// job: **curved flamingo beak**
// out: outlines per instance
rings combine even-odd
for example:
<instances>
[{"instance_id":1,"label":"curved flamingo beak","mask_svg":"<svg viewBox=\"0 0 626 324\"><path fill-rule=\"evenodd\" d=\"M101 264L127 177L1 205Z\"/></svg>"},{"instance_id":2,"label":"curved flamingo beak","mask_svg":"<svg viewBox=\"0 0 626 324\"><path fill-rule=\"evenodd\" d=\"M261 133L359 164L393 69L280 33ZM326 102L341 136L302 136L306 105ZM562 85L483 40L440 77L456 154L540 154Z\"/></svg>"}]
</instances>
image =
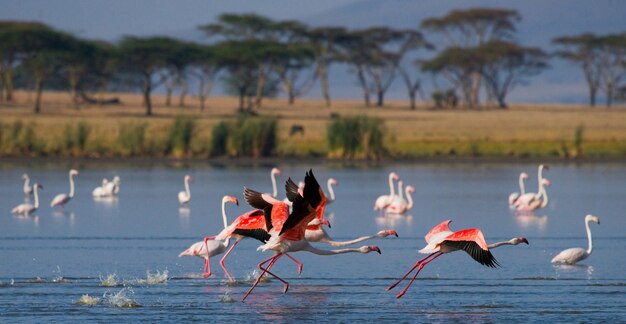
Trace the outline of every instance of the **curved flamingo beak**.
<instances>
[{"instance_id":1,"label":"curved flamingo beak","mask_svg":"<svg viewBox=\"0 0 626 324\"><path fill-rule=\"evenodd\" d=\"M329 228L331 228L331 226L330 222L326 219L321 219L320 222L324 225L325 225Z\"/></svg>"},{"instance_id":2,"label":"curved flamingo beak","mask_svg":"<svg viewBox=\"0 0 626 324\"><path fill-rule=\"evenodd\" d=\"M527 244L528 246L529 244L529 243L527 239L523 237L521 237L520 236L519 241Z\"/></svg>"},{"instance_id":3,"label":"curved flamingo beak","mask_svg":"<svg viewBox=\"0 0 626 324\"><path fill-rule=\"evenodd\" d=\"M368 247L370 251L377 252L378 254L382 254L380 248L377 246L370 246Z\"/></svg>"},{"instance_id":4,"label":"curved flamingo beak","mask_svg":"<svg viewBox=\"0 0 626 324\"><path fill-rule=\"evenodd\" d=\"M394 230L388 230L386 231L388 235L396 235L394 236L398 237L398 235L396 231Z\"/></svg>"},{"instance_id":5,"label":"curved flamingo beak","mask_svg":"<svg viewBox=\"0 0 626 324\"><path fill-rule=\"evenodd\" d=\"M238 206L239 205L238 203L238 199L236 197L232 197L232 195L230 198L230 202Z\"/></svg>"}]
</instances>

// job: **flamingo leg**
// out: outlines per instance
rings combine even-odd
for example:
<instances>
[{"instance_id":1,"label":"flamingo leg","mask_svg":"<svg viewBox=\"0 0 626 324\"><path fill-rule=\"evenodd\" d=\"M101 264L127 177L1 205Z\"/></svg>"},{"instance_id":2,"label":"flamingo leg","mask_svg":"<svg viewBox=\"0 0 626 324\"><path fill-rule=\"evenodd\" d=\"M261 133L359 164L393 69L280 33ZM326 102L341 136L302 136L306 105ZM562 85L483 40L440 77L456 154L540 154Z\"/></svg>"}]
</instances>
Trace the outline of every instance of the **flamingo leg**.
<instances>
[{"instance_id":1,"label":"flamingo leg","mask_svg":"<svg viewBox=\"0 0 626 324\"><path fill-rule=\"evenodd\" d=\"M423 268L423 267L434 260L438 257L444 254L440 252L436 252L434 257L430 259L429 260L419 264L419 268L418 269L412 278L409 283L401 292L396 295L396 298L400 298L404 295L416 278L417 276Z\"/></svg>"},{"instance_id":2,"label":"flamingo leg","mask_svg":"<svg viewBox=\"0 0 626 324\"><path fill-rule=\"evenodd\" d=\"M259 265L259 269L266 271L264 272L274 277L278 280L282 282L284 285L284 291L282 292L286 293L288 289L289 285L286 281L269 271L269 270L275 263L279 258L280 257L278 257L271 262L270 262L266 269L265 267L264 269L261 265Z\"/></svg>"},{"instance_id":3,"label":"flamingo leg","mask_svg":"<svg viewBox=\"0 0 626 324\"><path fill-rule=\"evenodd\" d=\"M229 279L230 282L234 282L234 280L226 268L224 264L225 259L226 259L231 252L239 242L239 240L237 240L228 250L225 254L221 259L219 263L220 263L220 265Z\"/></svg>"},{"instance_id":4,"label":"flamingo leg","mask_svg":"<svg viewBox=\"0 0 626 324\"><path fill-rule=\"evenodd\" d=\"M416 268L423 262L437 254L441 252L436 252L431 254L417 261L411 269L402 277L396 282L387 288L387 290L390 290L397 286L400 283Z\"/></svg>"},{"instance_id":5,"label":"flamingo leg","mask_svg":"<svg viewBox=\"0 0 626 324\"><path fill-rule=\"evenodd\" d=\"M261 269L264 264L268 262L270 262L270 263L267 268L264 268L261 274L258 276L253 285L244 296L242 300L244 302L247 297L258 284L263 276L267 271L275 262L283 254L279 253L275 255L260 263L259 263L258 267Z\"/></svg>"},{"instance_id":6,"label":"flamingo leg","mask_svg":"<svg viewBox=\"0 0 626 324\"><path fill-rule=\"evenodd\" d=\"M301 274L303 266L301 262L300 262L296 259L287 253L284 253L284 254L296 263L298 267L298 274Z\"/></svg>"},{"instance_id":7,"label":"flamingo leg","mask_svg":"<svg viewBox=\"0 0 626 324\"><path fill-rule=\"evenodd\" d=\"M211 276L212 272L211 271L210 263L210 259L207 241L214 238L216 236L209 236L204 238L205 249L207 252L207 258L206 256L203 272L203 278L207 278Z\"/></svg>"}]
</instances>

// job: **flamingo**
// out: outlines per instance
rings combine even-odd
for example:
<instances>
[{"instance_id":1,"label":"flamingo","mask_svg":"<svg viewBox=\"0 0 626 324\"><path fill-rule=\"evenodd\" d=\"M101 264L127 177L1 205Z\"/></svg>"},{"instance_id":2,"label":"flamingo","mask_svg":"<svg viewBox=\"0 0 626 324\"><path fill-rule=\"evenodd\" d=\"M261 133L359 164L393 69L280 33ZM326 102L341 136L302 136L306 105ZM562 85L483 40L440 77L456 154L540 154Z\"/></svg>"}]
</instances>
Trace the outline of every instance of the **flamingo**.
<instances>
[{"instance_id":1,"label":"flamingo","mask_svg":"<svg viewBox=\"0 0 626 324\"><path fill-rule=\"evenodd\" d=\"M524 181L528 178L528 174L524 172L521 172L519 176L519 182L520 192L514 192L510 194L508 199L508 203L511 208L514 208L515 203L519 197L525 194L525 190Z\"/></svg>"},{"instance_id":2,"label":"flamingo","mask_svg":"<svg viewBox=\"0 0 626 324\"><path fill-rule=\"evenodd\" d=\"M73 198L75 186L74 185L74 181L73 177L75 176L79 176L79 171L75 170L76 169L71 169L69 172L70 191L69 194L66 194L62 193L55 196L50 205L52 207L56 206L60 206L61 210L62 212L64 208L64 205L70 201Z\"/></svg>"},{"instance_id":3,"label":"flamingo","mask_svg":"<svg viewBox=\"0 0 626 324\"><path fill-rule=\"evenodd\" d=\"M43 189L42 185L36 182L33 186L34 196L35 201L33 205L29 203L24 203L17 206L12 209L11 212L13 214L18 214L26 216L30 215L32 213L37 210L39 206L38 189Z\"/></svg>"},{"instance_id":4,"label":"flamingo","mask_svg":"<svg viewBox=\"0 0 626 324\"><path fill-rule=\"evenodd\" d=\"M98 198L107 196L105 187L107 186L109 182L108 179L104 178L102 180L101 186L96 187L92 192L92 196Z\"/></svg>"},{"instance_id":5,"label":"flamingo","mask_svg":"<svg viewBox=\"0 0 626 324\"><path fill-rule=\"evenodd\" d=\"M29 197L29 196L33 194L33 188L34 187L30 186L30 179L28 175L29 174L24 173L22 176L22 180L24 180L23 191L25 196Z\"/></svg>"},{"instance_id":6,"label":"flamingo","mask_svg":"<svg viewBox=\"0 0 626 324\"><path fill-rule=\"evenodd\" d=\"M180 191L178 194L178 199L181 205L181 206L186 207L191 198L191 195L189 186L189 182L193 182L193 178L189 175L185 175L184 179L184 183L185 191Z\"/></svg>"},{"instance_id":7,"label":"flamingo","mask_svg":"<svg viewBox=\"0 0 626 324\"><path fill-rule=\"evenodd\" d=\"M281 170L275 167L273 168L272 168L270 173L272 185L272 197L276 198L278 194L276 178L276 175L280 175L282 173Z\"/></svg>"},{"instance_id":8,"label":"flamingo","mask_svg":"<svg viewBox=\"0 0 626 324\"><path fill-rule=\"evenodd\" d=\"M523 212L526 211L531 211L542 208L545 208L549 202L547 192L545 187L550 187L551 183L547 178L542 178L540 184L539 192L534 196L526 203L520 203L516 205L516 209Z\"/></svg>"},{"instance_id":9,"label":"flamingo","mask_svg":"<svg viewBox=\"0 0 626 324\"><path fill-rule=\"evenodd\" d=\"M179 254L179 257L186 256L196 256L205 259L204 277L207 278L211 276L210 258L216 255L222 254L228 246L230 241L230 237L227 237L223 240L210 240L206 237L205 240L194 243L187 249ZM225 207L228 202L238 205L238 201L236 197L225 195L222 199L222 215L224 222L224 228L228 227ZM222 262L219 262L231 282L232 278Z\"/></svg>"},{"instance_id":10,"label":"flamingo","mask_svg":"<svg viewBox=\"0 0 626 324\"><path fill-rule=\"evenodd\" d=\"M542 179L544 179L542 174L544 169L549 171L549 167L546 165L540 164L538 167L537 178L538 176L538 189L537 193L527 193L521 194L519 198L516 200L514 204L516 207L521 206L527 205L534 199L538 199L541 195Z\"/></svg>"},{"instance_id":11,"label":"flamingo","mask_svg":"<svg viewBox=\"0 0 626 324\"><path fill-rule=\"evenodd\" d=\"M413 208L413 201L411 193L415 192L415 188L410 185L405 188L406 201L401 195L396 199L387 207L386 206L386 211L391 213L403 215L409 210ZM402 181L399 181L399 184L402 184ZM401 188L401 185L398 186Z\"/></svg>"},{"instance_id":12,"label":"flamingo","mask_svg":"<svg viewBox=\"0 0 626 324\"><path fill-rule=\"evenodd\" d=\"M570 248L562 251L551 260L552 263L566 264L571 265L576 263L587 258L591 254L592 250L592 238L590 229L589 222L594 222L600 225L600 221L599 217L589 214L585 218L585 225L587 234L588 242L588 247L587 251L582 248Z\"/></svg>"},{"instance_id":13,"label":"flamingo","mask_svg":"<svg viewBox=\"0 0 626 324\"><path fill-rule=\"evenodd\" d=\"M105 185L103 187L107 196L116 196L119 192L119 188L121 181L120 177L118 176L114 176L110 182L109 182Z\"/></svg>"},{"instance_id":14,"label":"flamingo","mask_svg":"<svg viewBox=\"0 0 626 324\"><path fill-rule=\"evenodd\" d=\"M391 290L406 278L413 270L418 269L406 287L401 292L396 295L396 299L402 297L406 292L424 266L444 254L460 250L462 250L469 254L473 259L483 265L494 268L500 265L488 249L504 245L516 245L522 243L528 244L527 238L515 238L508 241L487 245L482 232L476 228L466 229L455 232L452 232L449 227L451 220L447 220L434 227L426 234L425 239L428 244L418 252L429 255L417 261L403 277L386 289Z\"/></svg>"},{"instance_id":15,"label":"flamingo","mask_svg":"<svg viewBox=\"0 0 626 324\"><path fill-rule=\"evenodd\" d=\"M333 185L338 185L338 184L337 180L333 178L329 178L327 181L327 187L329 194L329 198L327 203L331 203L335 201L336 199L333 187Z\"/></svg>"},{"instance_id":16,"label":"flamingo","mask_svg":"<svg viewBox=\"0 0 626 324\"><path fill-rule=\"evenodd\" d=\"M389 182L390 194L388 195L382 195L377 198L375 202L374 209L375 210L381 210L381 215L384 215L385 211L385 209L393 200L395 196L393 181L399 179L399 177L396 172L391 172L389 175Z\"/></svg>"},{"instance_id":17,"label":"flamingo","mask_svg":"<svg viewBox=\"0 0 626 324\"><path fill-rule=\"evenodd\" d=\"M289 285L286 281L269 271L274 264L283 254L298 251L306 251L320 255L331 255L347 253L368 253L374 251L380 253L380 249L376 246L363 246L357 249L322 250L312 247L304 237L307 224L314 220L319 213L317 208L325 199L324 195L311 170L306 173L303 195L294 190L287 190L287 196L293 201L293 212L289 214L287 205L281 201L269 200L267 196L244 187L244 196L247 202L254 208L262 209L266 218L267 231L270 236L268 242L256 249L260 251L274 250L275 254L263 262L259 263L258 267L262 272L242 299L243 302L257 285L262 277L266 273L274 277L284 284L284 294L288 289ZM262 267L267 263L267 267Z\"/></svg>"}]
</instances>

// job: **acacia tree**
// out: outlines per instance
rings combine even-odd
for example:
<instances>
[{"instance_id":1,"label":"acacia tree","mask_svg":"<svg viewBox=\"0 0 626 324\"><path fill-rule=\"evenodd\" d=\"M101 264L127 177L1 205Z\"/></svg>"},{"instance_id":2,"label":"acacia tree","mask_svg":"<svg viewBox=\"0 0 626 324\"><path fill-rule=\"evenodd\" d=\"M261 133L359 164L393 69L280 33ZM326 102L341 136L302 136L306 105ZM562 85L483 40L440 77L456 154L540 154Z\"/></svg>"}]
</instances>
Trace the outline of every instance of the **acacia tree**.
<instances>
[{"instance_id":1,"label":"acacia tree","mask_svg":"<svg viewBox=\"0 0 626 324\"><path fill-rule=\"evenodd\" d=\"M499 41L493 41L480 46L476 50L476 57L479 57L481 61L481 73L485 80L485 84L489 93L496 99L500 108L507 108L505 100L506 96L517 85L523 82L526 78L537 74L547 67L548 55L539 48L523 47L511 42Z\"/></svg>"},{"instance_id":2,"label":"acacia tree","mask_svg":"<svg viewBox=\"0 0 626 324\"><path fill-rule=\"evenodd\" d=\"M419 77L413 76L420 70L415 66L419 63L419 59L410 54L422 49L433 50L434 46L425 40L423 36L419 31L407 29L398 31L400 37L399 42L399 48L397 52L398 58L398 62L397 69L407 89L410 102L410 107L412 110L416 108L416 96L421 86L421 81Z\"/></svg>"},{"instance_id":3,"label":"acacia tree","mask_svg":"<svg viewBox=\"0 0 626 324\"><path fill-rule=\"evenodd\" d=\"M606 97L606 106L611 107L613 103L614 99L618 98L619 96L621 82L626 75L626 33L620 34L612 34L603 36L598 40L602 49L602 87L605 91Z\"/></svg>"},{"instance_id":4,"label":"acacia tree","mask_svg":"<svg viewBox=\"0 0 626 324\"><path fill-rule=\"evenodd\" d=\"M152 90L165 82L166 78L163 72L167 65L167 61L170 47L178 42L170 38L160 37L154 37L142 38L129 36L124 38L118 45L118 50L120 61L120 67L129 71L140 75L143 82L142 89L144 105L146 109L146 115L151 117L152 111L151 94ZM156 75L160 78L155 79Z\"/></svg>"},{"instance_id":5,"label":"acacia tree","mask_svg":"<svg viewBox=\"0 0 626 324\"><path fill-rule=\"evenodd\" d=\"M204 110L207 97L212 89L214 80L222 67L219 62L216 49L212 46L206 45L192 45L187 48L187 54L191 62L185 71L198 80L198 96L200 103L200 110Z\"/></svg>"},{"instance_id":6,"label":"acacia tree","mask_svg":"<svg viewBox=\"0 0 626 324\"><path fill-rule=\"evenodd\" d=\"M346 34L346 29L341 27L321 27L308 30L305 34L307 41L310 45L315 57L315 75L320 81L320 85L327 108L331 106L330 90L328 75L331 64L338 61L338 45L337 40Z\"/></svg>"},{"instance_id":7,"label":"acacia tree","mask_svg":"<svg viewBox=\"0 0 626 324\"><path fill-rule=\"evenodd\" d=\"M513 35L516 30L515 25L522 18L516 10L492 8L469 8L471 9L453 10L443 17L437 17L426 19L421 23L421 27L427 30L435 32L441 35L449 47L462 48L473 48L491 41L512 39ZM476 106L479 102L479 95L481 84L481 75L476 71L466 77L471 78L471 89L469 99L469 106ZM463 81L464 84L469 81Z\"/></svg>"}]
</instances>

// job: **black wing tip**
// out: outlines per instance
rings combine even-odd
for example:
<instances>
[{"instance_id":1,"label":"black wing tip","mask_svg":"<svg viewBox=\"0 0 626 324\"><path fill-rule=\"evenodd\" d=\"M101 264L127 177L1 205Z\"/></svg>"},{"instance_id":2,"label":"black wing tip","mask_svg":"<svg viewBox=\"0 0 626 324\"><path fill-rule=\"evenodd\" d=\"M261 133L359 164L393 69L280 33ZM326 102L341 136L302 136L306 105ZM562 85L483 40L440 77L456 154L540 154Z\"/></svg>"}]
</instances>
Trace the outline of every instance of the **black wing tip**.
<instances>
[{"instance_id":1,"label":"black wing tip","mask_svg":"<svg viewBox=\"0 0 626 324\"><path fill-rule=\"evenodd\" d=\"M254 208L259 209L264 209L269 203L264 200L261 195L263 195L261 193L251 189L244 186L244 198L248 204Z\"/></svg>"},{"instance_id":2,"label":"black wing tip","mask_svg":"<svg viewBox=\"0 0 626 324\"><path fill-rule=\"evenodd\" d=\"M299 196L298 189L298 187L293 180L289 177L285 184L286 195L289 201L293 202L296 198L296 196Z\"/></svg>"}]
</instances>

